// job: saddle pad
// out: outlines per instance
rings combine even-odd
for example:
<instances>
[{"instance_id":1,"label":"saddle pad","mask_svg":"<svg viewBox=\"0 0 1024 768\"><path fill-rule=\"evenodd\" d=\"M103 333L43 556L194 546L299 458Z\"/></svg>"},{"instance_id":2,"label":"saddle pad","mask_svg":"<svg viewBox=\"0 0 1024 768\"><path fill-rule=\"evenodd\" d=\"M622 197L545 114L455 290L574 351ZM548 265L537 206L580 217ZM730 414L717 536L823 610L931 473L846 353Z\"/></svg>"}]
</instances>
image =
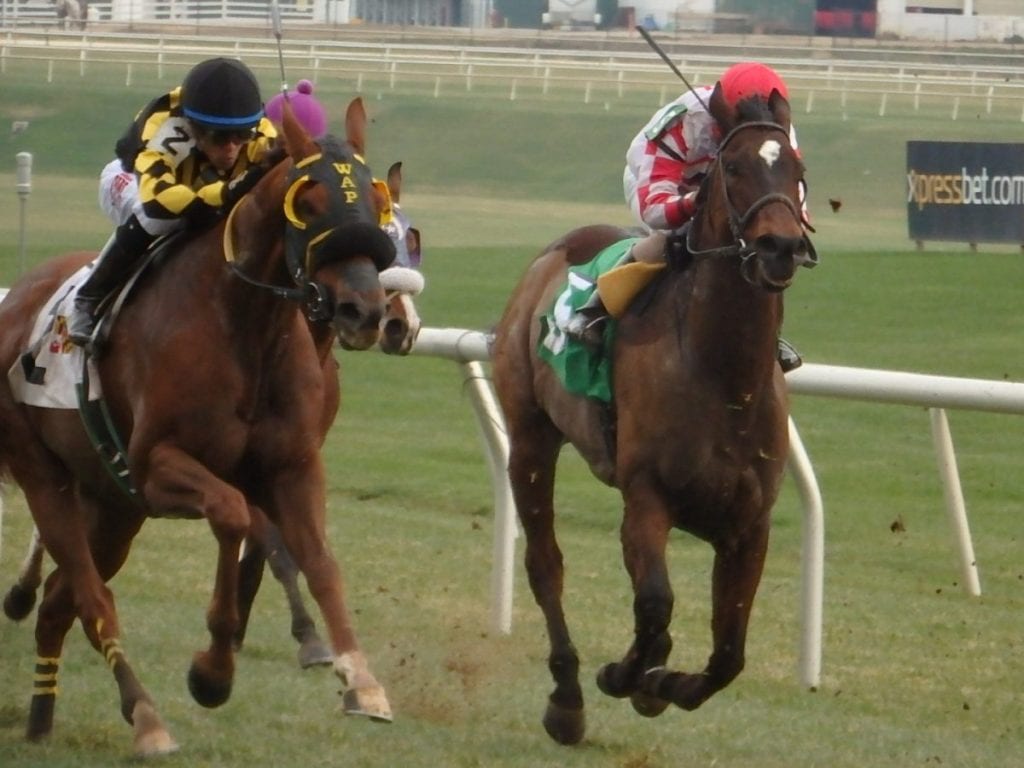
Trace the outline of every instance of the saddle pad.
<instances>
[{"instance_id":1,"label":"saddle pad","mask_svg":"<svg viewBox=\"0 0 1024 768\"><path fill-rule=\"evenodd\" d=\"M584 344L566 333L566 326L579 308L586 303L596 288L599 276L615 265L638 238L630 238L612 244L600 252L589 262L569 269L565 286L558 294L550 310L540 317L541 329L538 348L539 357L550 365L565 388L571 393L597 399L603 402L612 402L610 349L614 338L615 323L612 318L605 324L603 344L601 350L592 350Z\"/></svg>"},{"instance_id":2,"label":"saddle pad","mask_svg":"<svg viewBox=\"0 0 1024 768\"><path fill-rule=\"evenodd\" d=\"M8 378L16 401L39 407L78 410L76 386L82 379L84 351L68 339L68 321L78 287L86 279L92 264L84 266L65 281L45 304L36 319L30 339L29 349L21 355L8 372ZM90 360L90 400L98 400L102 394L94 363Z\"/></svg>"},{"instance_id":3,"label":"saddle pad","mask_svg":"<svg viewBox=\"0 0 1024 768\"><path fill-rule=\"evenodd\" d=\"M598 277L597 286L603 304L610 315L615 318L621 317L637 294L644 288L668 265L664 262L655 263L641 262L631 262L614 268Z\"/></svg>"}]
</instances>

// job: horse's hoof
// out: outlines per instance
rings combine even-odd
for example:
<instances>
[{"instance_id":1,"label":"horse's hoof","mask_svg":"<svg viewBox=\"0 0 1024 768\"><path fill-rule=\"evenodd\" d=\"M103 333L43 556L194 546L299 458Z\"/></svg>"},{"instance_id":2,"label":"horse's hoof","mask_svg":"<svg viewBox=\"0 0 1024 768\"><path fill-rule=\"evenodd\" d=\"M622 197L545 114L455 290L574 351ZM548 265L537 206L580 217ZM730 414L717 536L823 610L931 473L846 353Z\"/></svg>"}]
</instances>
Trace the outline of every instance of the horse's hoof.
<instances>
[{"instance_id":1,"label":"horse's hoof","mask_svg":"<svg viewBox=\"0 0 1024 768\"><path fill-rule=\"evenodd\" d=\"M36 600L36 591L27 589L15 583L10 589L3 601L3 609L6 616L13 621L20 621L27 617L34 607Z\"/></svg>"},{"instance_id":2,"label":"horse's hoof","mask_svg":"<svg viewBox=\"0 0 1024 768\"><path fill-rule=\"evenodd\" d=\"M215 708L225 703L230 697L232 689L232 682L230 678L223 680L217 680L203 674L198 664L194 661L189 670L188 677L188 688L195 701L202 706L208 708Z\"/></svg>"},{"instance_id":3,"label":"horse's hoof","mask_svg":"<svg viewBox=\"0 0 1024 768\"><path fill-rule=\"evenodd\" d=\"M648 696L665 700L688 711L694 711L718 689L709 687L708 675L673 672L664 667L658 667L647 671L643 679L642 692Z\"/></svg>"},{"instance_id":4,"label":"horse's hoof","mask_svg":"<svg viewBox=\"0 0 1024 768\"><path fill-rule=\"evenodd\" d=\"M298 661L302 669L308 669L309 667L331 665L333 662L333 652L318 638L313 638L303 642L298 651Z\"/></svg>"},{"instance_id":5,"label":"horse's hoof","mask_svg":"<svg viewBox=\"0 0 1024 768\"><path fill-rule=\"evenodd\" d=\"M582 740L585 729L585 718L583 708L569 708L561 706L550 700L542 721L545 729L549 736L558 743L564 745L576 745Z\"/></svg>"},{"instance_id":6,"label":"horse's hoof","mask_svg":"<svg viewBox=\"0 0 1024 768\"><path fill-rule=\"evenodd\" d=\"M626 685L617 679L619 671L621 665L617 663L609 663L604 666L598 671L596 679L597 684L602 693L615 698L624 698L632 694L635 689Z\"/></svg>"},{"instance_id":7,"label":"horse's hoof","mask_svg":"<svg viewBox=\"0 0 1024 768\"><path fill-rule=\"evenodd\" d=\"M343 710L346 715L365 716L376 722L385 722L389 723L393 721L393 716L383 688L379 686L357 689L351 688L342 692L343 702Z\"/></svg>"},{"instance_id":8,"label":"horse's hoof","mask_svg":"<svg viewBox=\"0 0 1024 768\"><path fill-rule=\"evenodd\" d=\"M136 757L144 758L170 754L178 751L179 747L166 729L152 704L145 701L139 701L135 706L132 713L132 721L135 734L134 741L134 752Z\"/></svg>"},{"instance_id":9,"label":"horse's hoof","mask_svg":"<svg viewBox=\"0 0 1024 768\"><path fill-rule=\"evenodd\" d=\"M662 714L669 705L669 701L641 692L635 692L630 697L631 703L634 710L642 716L652 718L656 717Z\"/></svg>"}]
</instances>

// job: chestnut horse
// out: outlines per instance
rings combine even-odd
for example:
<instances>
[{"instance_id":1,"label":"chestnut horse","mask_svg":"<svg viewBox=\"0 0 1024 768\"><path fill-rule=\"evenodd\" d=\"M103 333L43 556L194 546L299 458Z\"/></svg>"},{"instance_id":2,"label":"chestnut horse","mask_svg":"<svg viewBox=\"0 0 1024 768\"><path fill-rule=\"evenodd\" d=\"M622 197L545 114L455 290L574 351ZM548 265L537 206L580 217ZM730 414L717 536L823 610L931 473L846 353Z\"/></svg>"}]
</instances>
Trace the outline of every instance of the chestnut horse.
<instances>
[{"instance_id":1,"label":"chestnut horse","mask_svg":"<svg viewBox=\"0 0 1024 768\"><path fill-rule=\"evenodd\" d=\"M639 714L655 717L671 703L691 711L734 679L744 666L744 648L751 605L761 576L768 539L770 512L779 490L788 451L786 384L776 360L776 343L783 316L783 294L799 266L817 263L801 211L802 163L789 141L790 109L782 95L748 99L731 109L717 87L708 104L725 137L699 193L699 209L679 253L670 249L668 265L618 320L610 351L612 404L569 393L539 353L544 317L567 280L567 268L584 263L630 233L601 224L574 230L548 246L533 262L512 295L498 327L493 352L493 380L507 423L510 448L509 477L526 540L525 562L531 589L544 615L550 642L549 668L555 684L542 721L549 735L560 744L576 744L584 735L584 704L579 679L579 661L562 608L563 562L554 531L553 493L557 458L565 441L575 446L598 479L621 491L625 507L620 532L625 566L634 588L632 643L621 661L606 665L598 674L599 689L613 697L629 697ZM668 536L677 527L710 543L715 553L712 581L712 654L701 672L682 672L667 667L673 597L665 559Z\"/></svg>"},{"instance_id":2,"label":"chestnut horse","mask_svg":"<svg viewBox=\"0 0 1024 768\"><path fill-rule=\"evenodd\" d=\"M298 581L299 571L276 527L267 521L265 525L254 527L253 535L247 540L240 573L239 590L240 626L236 633L236 650L243 644L251 609L262 580L265 565L269 563L272 573L284 589L290 613L292 635L299 645L298 660L302 668L331 663L332 655L320 638L314 620L305 607ZM381 323L380 349L387 355L408 355L422 326L413 298L423 290L424 280L419 271L397 262L411 263L409 255L415 253L416 265L420 264L420 235L399 207L402 185L402 164L396 161L388 170L387 185L395 217L384 229L396 246L396 265L381 271L380 281L386 295L386 308ZM322 349L325 378L336 377L335 363L329 349ZM31 564L31 555L25 562Z\"/></svg>"},{"instance_id":3,"label":"chestnut horse","mask_svg":"<svg viewBox=\"0 0 1024 768\"><path fill-rule=\"evenodd\" d=\"M33 741L52 731L59 662L66 634L77 617L94 649L103 654L118 686L122 714L134 728L134 751L143 756L177 748L123 652L113 595L107 584L125 562L133 539L148 517L206 518L218 544L217 568L207 619L211 645L194 656L187 680L193 697L203 706L215 707L229 699L234 671L233 637L238 625L238 558L251 521L265 516L278 526L324 617L334 654L334 668L344 687L344 711L386 721L392 718L387 698L359 648L344 599L341 575L325 536L325 480L319 445L339 403L339 388L333 365L328 378L324 364L335 337L353 349L366 349L378 342L385 298L377 273L393 259L394 247L376 224L382 202L363 159L367 116L358 98L346 111L346 142L330 139L314 144L287 108L282 132L287 154L235 208L229 220L175 248L156 276L144 276L123 308L97 366L111 420L127 441L127 462L137 494L129 499L106 473L75 412L31 407L16 401L6 378L0 381L0 468L21 486L44 545L57 566L47 578L36 621L37 672L26 732ZM92 255L73 254L35 268L13 286L0 306L0 364L8 371L26 348L35 316L51 294ZM300 305L317 321L308 325Z\"/></svg>"},{"instance_id":4,"label":"chestnut horse","mask_svg":"<svg viewBox=\"0 0 1024 768\"><path fill-rule=\"evenodd\" d=\"M334 655L321 638L302 598L298 580L299 569L285 547L278 528L260 516L256 519L246 543L240 565L239 592L240 625L236 633L236 651L242 647L253 602L260 586L265 565L269 563L273 574L284 590L289 609L292 635L299 645L298 658L301 667L332 664ZM421 273L409 267L392 266L380 272L380 281L385 293L385 311L380 324L381 334L378 346L384 354L407 355L411 349L422 325L413 298L422 291L424 283ZM42 581L44 547L36 529L16 581L4 596L3 609L8 618L19 621L27 617L35 605L36 592ZM420 252L419 230L412 230L410 220L403 214L401 226L384 228L399 253ZM402 186L401 163L394 163L389 169L387 183L393 206L397 208ZM320 347L325 377L335 377L331 346ZM415 231L415 243L409 243L409 231ZM332 421L337 405L327 405L333 409L330 417ZM333 386L328 379L324 384L329 388Z\"/></svg>"}]
</instances>

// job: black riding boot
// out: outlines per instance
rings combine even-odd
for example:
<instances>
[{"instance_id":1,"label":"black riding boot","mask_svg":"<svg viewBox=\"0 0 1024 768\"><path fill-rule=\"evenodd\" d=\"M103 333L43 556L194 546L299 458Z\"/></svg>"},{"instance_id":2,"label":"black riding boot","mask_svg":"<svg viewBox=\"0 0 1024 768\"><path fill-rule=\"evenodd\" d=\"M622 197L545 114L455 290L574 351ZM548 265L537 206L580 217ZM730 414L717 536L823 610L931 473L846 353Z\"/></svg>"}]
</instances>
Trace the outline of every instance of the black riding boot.
<instances>
[{"instance_id":1,"label":"black riding boot","mask_svg":"<svg viewBox=\"0 0 1024 768\"><path fill-rule=\"evenodd\" d=\"M116 230L114 235L97 258L89 276L79 289L75 301L73 315L69 323L68 337L73 343L84 347L90 343L98 319L95 312L102 299L119 286L135 261L156 238L144 230L136 217L133 216Z\"/></svg>"}]
</instances>

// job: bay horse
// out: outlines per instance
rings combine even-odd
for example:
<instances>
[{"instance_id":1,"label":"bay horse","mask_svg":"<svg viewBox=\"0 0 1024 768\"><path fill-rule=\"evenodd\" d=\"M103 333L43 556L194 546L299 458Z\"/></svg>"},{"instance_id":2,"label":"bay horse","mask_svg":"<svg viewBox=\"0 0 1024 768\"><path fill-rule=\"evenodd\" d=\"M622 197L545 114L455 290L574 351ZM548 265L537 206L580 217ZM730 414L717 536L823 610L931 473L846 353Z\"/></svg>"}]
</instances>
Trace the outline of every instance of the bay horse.
<instances>
[{"instance_id":1,"label":"bay horse","mask_svg":"<svg viewBox=\"0 0 1024 768\"><path fill-rule=\"evenodd\" d=\"M789 141L790 106L777 91L767 100L755 96L730 108L716 86L708 106L725 137L698 194L699 208L685 238L684 254L669 249L669 263L618 320L610 350L612 403L569 393L539 353L544 317L565 285L568 267L582 264L631 233L613 226L595 225L575 229L551 244L533 261L512 294L498 326L493 351L493 380L507 423L510 452L508 473L526 541L525 564L532 592L544 616L550 643L548 665L555 684L542 719L547 733L562 745L580 742L586 727L578 658L562 608L563 560L554 532L553 495L557 457L566 441L576 447L597 479L620 490L625 505L620 531L624 563L634 590L632 643L621 660L604 666L596 678L602 693L627 698L640 715L655 717L671 703L691 711L740 674L751 607L764 565L770 517L786 464L788 404L784 376L776 361L776 344L783 317L783 291L792 283L798 266L813 266L817 261L801 210L802 162ZM713 546L711 653L704 670L677 672L668 666L673 595L664 555L672 528L686 530Z\"/></svg>"},{"instance_id":2,"label":"bay horse","mask_svg":"<svg viewBox=\"0 0 1024 768\"><path fill-rule=\"evenodd\" d=\"M108 474L74 411L36 408L17 402L7 379L0 380L0 469L22 488L43 544L57 566L46 579L36 619L36 675L26 735L36 741L52 732L60 658L66 634L77 617L91 645L104 656L117 684L122 715L133 727L135 753L147 756L177 749L154 704L125 657L113 594L106 584L125 563L133 539L148 517L206 519L219 546L213 592L207 615L210 646L194 655L188 676L189 691L201 706L217 707L229 699L234 672L233 635L238 626L238 558L251 522L264 516L277 526L306 579L327 626L346 712L384 721L392 719L387 697L359 647L344 599L340 570L326 540L324 471L319 445L341 397L335 369L326 377L324 364L335 338L358 351L378 342L385 301L378 274L394 257L393 246L376 224L382 203L364 161L367 115L359 98L346 111L346 138L313 142L287 108L282 133L287 158L270 169L223 223L176 247L155 278L143 276L122 311L96 364L112 422L127 441L126 459L137 494L129 498ZM93 256L72 253L33 269L14 285L0 306L0 364L8 371L26 348L34 319L50 295Z\"/></svg>"}]
</instances>

